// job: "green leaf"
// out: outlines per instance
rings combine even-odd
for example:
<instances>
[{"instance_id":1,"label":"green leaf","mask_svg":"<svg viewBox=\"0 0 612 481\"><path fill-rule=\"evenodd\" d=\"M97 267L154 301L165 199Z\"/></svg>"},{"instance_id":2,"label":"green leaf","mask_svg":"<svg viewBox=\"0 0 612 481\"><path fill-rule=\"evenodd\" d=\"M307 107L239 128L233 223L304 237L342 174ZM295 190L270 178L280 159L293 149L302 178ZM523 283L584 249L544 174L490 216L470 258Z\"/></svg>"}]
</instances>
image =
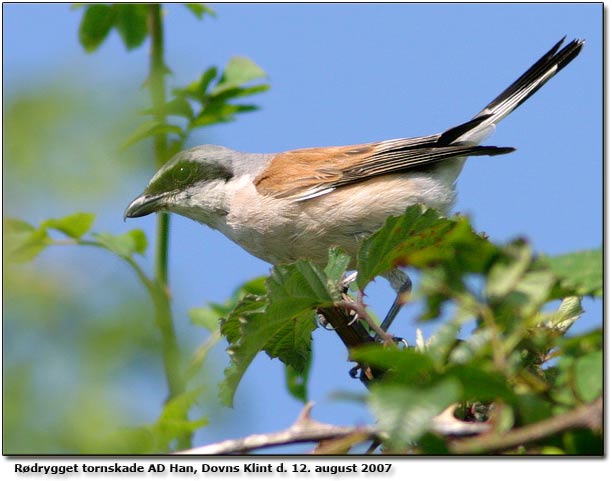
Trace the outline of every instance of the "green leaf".
<instances>
[{"instance_id":1,"label":"green leaf","mask_svg":"<svg viewBox=\"0 0 612 481\"><path fill-rule=\"evenodd\" d=\"M87 52L94 52L104 40L112 28L115 16L115 11L111 6L103 4L96 4L87 6L83 15L79 29L79 40L81 44Z\"/></svg>"},{"instance_id":2,"label":"green leaf","mask_svg":"<svg viewBox=\"0 0 612 481\"><path fill-rule=\"evenodd\" d=\"M539 325L546 328L564 332L568 330L584 311L581 304L581 298L573 296L563 299L560 306L557 311L549 315L549 317Z\"/></svg>"},{"instance_id":3,"label":"green leaf","mask_svg":"<svg viewBox=\"0 0 612 481\"><path fill-rule=\"evenodd\" d=\"M330 307L333 303L333 299L328 289L326 276L323 271L306 260L299 260L295 263L288 265L279 265L274 267L267 281L267 287L270 303L266 310L269 317L281 319L288 319L306 312L310 312L316 307Z\"/></svg>"},{"instance_id":4,"label":"green leaf","mask_svg":"<svg viewBox=\"0 0 612 481\"><path fill-rule=\"evenodd\" d=\"M174 89L173 91L177 97L186 97L204 103L207 99L207 91L210 84L217 76L217 68L213 66L207 69L198 80L191 83L186 87Z\"/></svg>"},{"instance_id":5,"label":"green leaf","mask_svg":"<svg viewBox=\"0 0 612 481\"><path fill-rule=\"evenodd\" d=\"M171 399L166 403L160 416L156 422L150 428L156 443L154 443L158 451L168 451L169 444L173 440L183 436L192 434L197 429L207 424L206 418L202 417L195 420L189 420L188 416L189 412L200 396L202 392L203 388L198 388L183 393Z\"/></svg>"},{"instance_id":6,"label":"green leaf","mask_svg":"<svg viewBox=\"0 0 612 481\"><path fill-rule=\"evenodd\" d=\"M165 103L164 105L157 109L150 108L142 111L142 114L147 115L163 115L167 116L172 115L183 117L190 119L193 117L193 110L190 103L186 99L184 96L179 95Z\"/></svg>"},{"instance_id":7,"label":"green leaf","mask_svg":"<svg viewBox=\"0 0 612 481\"><path fill-rule=\"evenodd\" d=\"M474 232L466 218L458 217L451 220L441 217L439 212L417 205L408 208L402 216L388 218L382 228L364 241L357 255L358 285L362 289L375 277L401 265L421 268L443 263L447 266L447 274L457 276L468 273L482 273L495 256L499 255L499 249L481 236Z\"/></svg>"},{"instance_id":8,"label":"green leaf","mask_svg":"<svg viewBox=\"0 0 612 481\"><path fill-rule=\"evenodd\" d=\"M285 379L287 388L290 394L296 399L304 403L306 403L308 399L308 390L307 390L312 360L312 351L309 351L309 356L305 368L301 371L296 370L292 365L285 365Z\"/></svg>"},{"instance_id":9,"label":"green leaf","mask_svg":"<svg viewBox=\"0 0 612 481\"><path fill-rule=\"evenodd\" d=\"M17 243L17 247L9 254L9 259L14 262L28 262L32 260L44 249L51 244L52 240L47 234L46 229L42 228L34 230L24 239Z\"/></svg>"},{"instance_id":10,"label":"green leaf","mask_svg":"<svg viewBox=\"0 0 612 481\"><path fill-rule=\"evenodd\" d=\"M243 334L242 326L251 318L259 314L263 313L267 304L267 298L258 296L247 295L239 301L226 318L223 318L220 326L222 335L225 336L230 344L235 344L239 343Z\"/></svg>"},{"instance_id":11,"label":"green leaf","mask_svg":"<svg viewBox=\"0 0 612 481\"><path fill-rule=\"evenodd\" d=\"M219 102L209 102L190 124L190 128L204 127L204 126L233 121L235 118L235 114L255 111L259 107L252 105L236 105Z\"/></svg>"},{"instance_id":12,"label":"green leaf","mask_svg":"<svg viewBox=\"0 0 612 481\"><path fill-rule=\"evenodd\" d=\"M454 379L445 379L433 385L419 388L415 387L379 384L372 386L368 403L378 421L381 429L389 435L388 444L392 450L399 450L416 441L431 428L433 418L459 399L461 390L459 384Z\"/></svg>"},{"instance_id":13,"label":"green leaf","mask_svg":"<svg viewBox=\"0 0 612 481\"><path fill-rule=\"evenodd\" d=\"M552 405L549 400L532 393L517 395L516 404L521 425L526 425L541 421L552 416Z\"/></svg>"},{"instance_id":14,"label":"green leaf","mask_svg":"<svg viewBox=\"0 0 612 481\"><path fill-rule=\"evenodd\" d=\"M335 247L329 250L328 262L324 272L330 282L335 283L339 283L347 270L351 259L349 255L340 248Z\"/></svg>"},{"instance_id":15,"label":"green leaf","mask_svg":"<svg viewBox=\"0 0 612 481\"><path fill-rule=\"evenodd\" d=\"M589 295L601 297L603 294L603 254L602 249L594 249L590 250L579 251L563 255L551 257L542 258L561 279L562 286L575 290L577 295Z\"/></svg>"},{"instance_id":16,"label":"green leaf","mask_svg":"<svg viewBox=\"0 0 612 481\"><path fill-rule=\"evenodd\" d=\"M13 235L18 234L30 233L35 230L35 227L25 221L21 219L13 218L4 218L3 221L3 229Z\"/></svg>"},{"instance_id":17,"label":"green leaf","mask_svg":"<svg viewBox=\"0 0 612 481\"><path fill-rule=\"evenodd\" d=\"M481 402L495 401L497 399L502 399L509 402L515 401L516 397L508 382L504 376L497 372L487 370L482 364L484 363L478 361L467 365L458 365L449 367L444 374L444 378L453 378L459 382L462 391L461 394L462 399L477 400Z\"/></svg>"},{"instance_id":18,"label":"green leaf","mask_svg":"<svg viewBox=\"0 0 612 481\"><path fill-rule=\"evenodd\" d=\"M329 306L333 305L333 296L328 289L328 281L323 271L306 260L300 260L293 264L275 266L266 282L267 290L267 298L250 295L244 298L221 324L221 333L228 338L231 363L225 372L225 380L221 383L219 394L223 403L231 405L238 385L248 367L258 353L264 351L272 358L279 358L284 364L292 366L297 372L303 373L309 363L311 347L311 334L316 326L314 319L314 308Z\"/></svg>"},{"instance_id":19,"label":"green leaf","mask_svg":"<svg viewBox=\"0 0 612 481\"><path fill-rule=\"evenodd\" d=\"M591 402L598 398L602 393L603 377L603 356L602 351L595 351L587 354L578 359L575 364L574 371L575 385L578 396L585 402Z\"/></svg>"},{"instance_id":20,"label":"green leaf","mask_svg":"<svg viewBox=\"0 0 612 481\"><path fill-rule=\"evenodd\" d=\"M524 275L531 264L533 254L530 246L524 243L510 245L508 249L512 252L513 256L505 257L494 264L488 273L486 291L487 296L493 298L499 298L507 295L513 290Z\"/></svg>"},{"instance_id":21,"label":"green leaf","mask_svg":"<svg viewBox=\"0 0 612 481\"><path fill-rule=\"evenodd\" d=\"M406 384L407 385L429 383L435 374L434 364L427 354L419 352L413 349L406 349L400 350L394 346L386 347L378 345L367 345L351 351L351 359L368 365L385 372L385 379Z\"/></svg>"},{"instance_id":22,"label":"green leaf","mask_svg":"<svg viewBox=\"0 0 612 481\"><path fill-rule=\"evenodd\" d=\"M331 248L329 251L328 263L324 271L327 278L327 287L329 292L336 296L340 295L342 281L351 260L350 256L341 249L339 248Z\"/></svg>"},{"instance_id":23,"label":"green leaf","mask_svg":"<svg viewBox=\"0 0 612 481\"><path fill-rule=\"evenodd\" d=\"M163 123L153 120L141 124L121 145L121 149L126 149L132 145L146 138L161 134L169 134L171 133L176 134L182 137L184 135L183 131L179 126Z\"/></svg>"},{"instance_id":24,"label":"green leaf","mask_svg":"<svg viewBox=\"0 0 612 481\"><path fill-rule=\"evenodd\" d=\"M310 354L311 332L316 327L313 316L302 315L292 319L272 317L264 313L252 313L248 319L244 319L238 324L230 318L228 323L222 323L222 334L227 335L230 326L229 336L234 337L235 343L227 347L231 358L231 364L225 371L225 378L220 385L219 394L220 400L226 405L231 406L236 389L246 370L258 353L265 350L271 358L278 357L286 364L290 365L299 372L304 371ZM240 338L236 341L236 327L240 328Z\"/></svg>"},{"instance_id":25,"label":"green leaf","mask_svg":"<svg viewBox=\"0 0 612 481\"><path fill-rule=\"evenodd\" d=\"M212 96L226 89L237 87L249 82L267 77L265 71L258 66L255 62L246 57L236 56L230 59L223 72L220 80L211 92Z\"/></svg>"},{"instance_id":26,"label":"green leaf","mask_svg":"<svg viewBox=\"0 0 612 481\"><path fill-rule=\"evenodd\" d=\"M124 43L127 49L131 50L141 45L147 37L147 4L135 4L127 3L125 4L114 4L115 14L114 24Z\"/></svg>"},{"instance_id":27,"label":"green leaf","mask_svg":"<svg viewBox=\"0 0 612 481\"><path fill-rule=\"evenodd\" d=\"M250 294L256 296L262 296L266 294L266 276L260 276L250 280L246 282L235 291L232 298L238 299L246 294Z\"/></svg>"},{"instance_id":28,"label":"green leaf","mask_svg":"<svg viewBox=\"0 0 612 481\"><path fill-rule=\"evenodd\" d=\"M520 318L525 319L536 314L550 298L550 294L555 284L555 276L550 271L535 271L527 273L521 280L516 287L515 292L522 299L517 303L518 307L517 311Z\"/></svg>"},{"instance_id":29,"label":"green leaf","mask_svg":"<svg viewBox=\"0 0 612 481\"><path fill-rule=\"evenodd\" d=\"M188 314L192 322L212 332L217 330L220 325L221 320L225 318L225 330L224 335L232 342L236 341L240 338L239 322L235 326L234 333L227 332L232 330L231 323L227 321L229 316L234 316L238 322L243 314L263 311L265 300L261 298L265 293L265 277L261 276L248 281L236 289L231 298L222 304L210 302L204 307L196 307L189 310Z\"/></svg>"},{"instance_id":30,"label":"green leaf","mask_svg":"<svg viewBox=\"0 0 612 481\"><path fill-rule=\"evenodd\" d=\"M452 363L461 364L466 364L480 357L484 357L491 351L491 340L493 336L491 330L484 328L480 328L474 332L471 336L462 342L457 343L456 347L449 353L449 359Z\"/></svg>"},{"instance_id":31,"label":"green leaf","mask_svg":"<svg viewBox=\"0 0 612 481\"><path fill-rule=\"evenodd\" d=\"M454 347L456 347L459 342L458 337L461 327L461 323L457 322L448 322L439 327L437 331L426 341L426 352L438 367L440 367L445 364L449 354Z\"/></svg>"},{"instance_id":32,"label":"green leaf","mask_svg":"<svg viewBox=\"0 0 612 481\"><path fill-rule=\"evenodd\" d=\"M213 9L206 5L201 3L185 3L184 6L187 7L200 21L204 15L207 15L215 17L217 13Z\"/></svg>"},{"instance_id":33,"label":"green leaf","mask_svg":"<svg viewBox=\"0 0 612 481\"><path fill-rule=\"evenodd\" d=\"M265 92L270 88L270 84L260 84L248 87L242 87L238 86L225 88L220 90L214 90L210 94L210 101L225 102L229 101L229 100L241 98Z\"/></svg>"},{"instance_id":34,"label":"green leaf","mask_svg":"<svg viewBox=\"0 0 612 481\"><path fill-rule=\"evenodd\" d=\"M129 258L135 253L144 254L147 247L147 241L145 233L141 229L136 229L119 235L115 235L108 233L100 233L92 234L92 236L101 246L122 257Z\"/></svg>"},{"instance_id":35,"label":"green leaf","mask_svg":"<svg viewBox=\"0 0 612 481\"><path fill-rule=\"evenodd\" d=\"M213 333L219 326L221 318L217 309L204 307L195 307L188 310L188 315L192 323L196 325L200 326Z\"/></svg>"},{"instance_id":36,"label":"green leaf","mask_svg":"<svg viewBox=\"0 0 612 481\"><path fill-rule=\"evenodd\" d=\"M95 214L89 213L78 212L59 219L49 219L41 225L46 228L51 228L59 231L75 239L79 239L90 230L95 218Z\"/></svg>"}]
</instances>

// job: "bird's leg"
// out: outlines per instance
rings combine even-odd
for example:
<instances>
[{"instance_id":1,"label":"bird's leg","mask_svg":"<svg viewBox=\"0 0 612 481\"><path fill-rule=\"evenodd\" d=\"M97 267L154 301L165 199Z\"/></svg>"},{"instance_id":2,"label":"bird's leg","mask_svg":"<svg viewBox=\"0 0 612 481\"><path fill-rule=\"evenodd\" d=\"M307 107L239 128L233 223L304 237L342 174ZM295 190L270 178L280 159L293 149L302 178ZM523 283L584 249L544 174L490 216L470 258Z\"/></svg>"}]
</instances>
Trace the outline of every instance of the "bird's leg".
<instances>
[{"instance_id":1,"label":"bird's leg","mask_svg":"<svg viewBox=\"0 0 612 481\"><path fill-rule=\"evenodd\" d=\"M397 293L396 297L380 326L383 331L387 332L392 323L404 304L408 301L412 288L412 282L409 276L404 272L398 269L393 270L382 275L390 282L392 287Z\"/></svg>"}]
</instances>

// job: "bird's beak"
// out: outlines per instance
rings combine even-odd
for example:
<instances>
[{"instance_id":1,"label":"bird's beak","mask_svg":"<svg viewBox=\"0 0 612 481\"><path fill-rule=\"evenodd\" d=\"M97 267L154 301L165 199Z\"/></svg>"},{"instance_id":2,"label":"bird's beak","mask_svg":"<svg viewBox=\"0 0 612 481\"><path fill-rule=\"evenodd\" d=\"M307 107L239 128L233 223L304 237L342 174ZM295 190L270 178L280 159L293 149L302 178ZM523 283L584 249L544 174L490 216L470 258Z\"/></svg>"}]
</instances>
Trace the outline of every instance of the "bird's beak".
<instances>
[{"instance_id":1,"label":"bird's beak","mask_svg":"<svg viewBox=\"0 0 612 481\"><path fill-rule=\"evenodd\" d=\"M143 193L129 204L124 213L124 220L127 218L135 218L145 216L155 212L159 210L164 196L163 194L149 194Z\"/></svg>"}]
</instances>

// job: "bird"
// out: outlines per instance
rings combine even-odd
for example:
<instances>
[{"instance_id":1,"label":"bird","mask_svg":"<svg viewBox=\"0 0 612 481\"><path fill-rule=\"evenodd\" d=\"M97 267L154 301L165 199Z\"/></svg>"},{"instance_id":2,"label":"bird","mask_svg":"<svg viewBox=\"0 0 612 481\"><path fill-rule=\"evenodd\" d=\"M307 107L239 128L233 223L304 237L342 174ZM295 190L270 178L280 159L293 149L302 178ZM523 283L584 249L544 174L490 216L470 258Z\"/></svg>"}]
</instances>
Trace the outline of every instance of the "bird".
<instances>
[{"instance_id":1,"label":"bird","mask_svg":"<svg viewBox=\"0 0 612 481\"><path fill-rule=\"evenodd\" d=\"M154 174L144 191L129 204L123 218L136 218L158 212L170 212L189 218L219 231L253 255L273 265L290 263L302 258L324 267L330 247L340 247L354 259L361 242L382 226L388 217L402 214L408 207L419 204L447 213L455 201L457 179L467 158L473 156L493 156L511 153L515 148L481 145L482 141L494 131L497 124L530 97L580 53L585 40L574 39L561 48L565 41L565 36L516 80L471 119L437 134L343 146L304 148L277 153L245 153L215 145L202 145L179 152ZM396 268L383 274L398 295L380 326L386 331L398 312L413 284L404 271Z\"/></svg>"}]
</instances>

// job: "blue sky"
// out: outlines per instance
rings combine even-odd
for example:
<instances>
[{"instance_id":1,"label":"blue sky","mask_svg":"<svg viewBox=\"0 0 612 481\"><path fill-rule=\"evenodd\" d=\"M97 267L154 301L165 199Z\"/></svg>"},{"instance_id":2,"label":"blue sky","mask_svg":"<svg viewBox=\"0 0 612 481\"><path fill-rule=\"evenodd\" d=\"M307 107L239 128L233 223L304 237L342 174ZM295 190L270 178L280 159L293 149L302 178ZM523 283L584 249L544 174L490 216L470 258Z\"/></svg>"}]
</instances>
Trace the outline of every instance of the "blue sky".
<instances>
[{"instance_id":1,"label":"blue sky","mask_svg":"<svg viewBox=\"0 0 612 481\"><path fill-rule=\"evenodd\" d=\"M232 55L247 55L268 73L272 90L256 99L262 110L193 136L190 144L219 143L241 151L272 152L308 146L341 145L436 133L469 119L562 37L587 39L585 47L578 58L498 127L488 144L517 147L517 151L506 156L470 158L458 182L458 201L454 210L469 214L477 228L496 241L506 241L520 235L528 238L539 253L558 254L602 245L602 4L217 4L217 17L198 22L183 6L167 6L166 24L167 60L173 72L168 84L178 86L194 80L208 65L224 65ZM4 95L20 87L41 88L60 71L69 70L87 78L92 91L121 87L117 97L133 95L124 88L139 88L147 72L147 47L127 53L115 33L96 54L86 55L75 40L81 13L65 5L3 5ZM206 300L220 301L228 297L234 288L251 277L267 273L269 267L213 231L185 219L173 218L171 279L177 314ZM222 435L236 436L286 427L297 414L300 405L285 394L280 363L261 357L246 376L231 417L250 412L248 423L235 423L231 432L203 434L199 441L211 441ZM343 348L333 333L315 332L315 354L310 397L318 402L314 414L319 420L349 424L370 421L367 412L330 400L330 393L341 390L362 391L348 376ZM132 175L124 190L107 203L90 206L100 214L104 228L118 233L126 229L121 217L123 209L147 182L152 172ZM371 306L382 315L393 295L382 280L369 291ZM601 321L601 302L585 302L588 311L577 330L595 326ZM413 341L415 327L408 310L397 322L399 332ZM128 227L153 232L153 217L129 221ZM190 336L186 323L179 326L183 339ZM12 213L10 204L3 211Z\"/></svg>"}]
</instances>

